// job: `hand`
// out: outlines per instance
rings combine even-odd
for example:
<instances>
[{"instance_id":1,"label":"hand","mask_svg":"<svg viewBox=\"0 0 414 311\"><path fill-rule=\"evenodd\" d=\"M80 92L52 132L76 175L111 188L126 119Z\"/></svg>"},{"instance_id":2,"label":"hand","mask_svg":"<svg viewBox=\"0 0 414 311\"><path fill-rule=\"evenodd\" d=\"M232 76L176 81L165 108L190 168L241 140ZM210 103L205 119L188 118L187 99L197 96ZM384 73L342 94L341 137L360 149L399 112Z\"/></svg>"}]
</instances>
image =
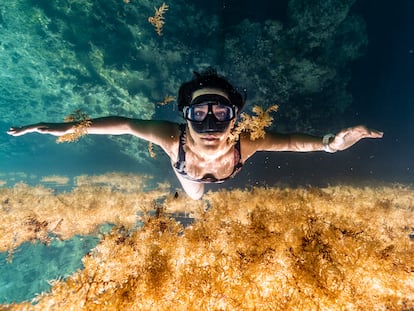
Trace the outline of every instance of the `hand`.
<instances>
[{"instance_id":1,"label":"hand","mask_svg":"<svg viewBox=\"0 0 414 311\"><path fill-rule=\"evenodd\" d=\"M329 147L333 150L338 151L344 150L350 147L356 143L360 140L364 138L382 138L384 133L376 130L370 129L366 127L361 125L359 126L353 127L341 130L339 133L337 133L333 140L329 143Z\"/></svg>"},{"instance_id":2,"label":"hand","mask_svg":"<svg viewBox=\"0 0 414 311\"><path fill-rule=\"evenodd\" d=\"M42 134L48 134L56 136L61 136L67 133L68 130L72 128L73 123L67 122L69 123L41 123L30 125L18 127L11 127L6 133L13 136L19 136L34 132Z\"/></svg>"}]
</instances>

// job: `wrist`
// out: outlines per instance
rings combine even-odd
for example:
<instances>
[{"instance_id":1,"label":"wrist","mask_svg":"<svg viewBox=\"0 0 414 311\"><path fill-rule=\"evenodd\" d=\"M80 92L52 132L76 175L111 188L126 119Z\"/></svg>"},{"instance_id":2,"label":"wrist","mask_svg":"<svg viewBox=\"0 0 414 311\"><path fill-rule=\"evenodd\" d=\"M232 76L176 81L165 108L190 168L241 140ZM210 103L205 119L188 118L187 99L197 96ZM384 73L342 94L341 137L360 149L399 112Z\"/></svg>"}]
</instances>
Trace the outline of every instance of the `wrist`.
<instances>
[{"instance_id":1,"label":"wrist","mask_svg":"<svg viewBox=\"0 0 414 311\"><path fill-rule=\"evenodd\" d=\"M335 135L331 133L324 135L322 139L322 143L323 149L325 152L334 153L337 151L329 146L329 145L333 140L335 137Z\"/></svg>"}]
</instances>

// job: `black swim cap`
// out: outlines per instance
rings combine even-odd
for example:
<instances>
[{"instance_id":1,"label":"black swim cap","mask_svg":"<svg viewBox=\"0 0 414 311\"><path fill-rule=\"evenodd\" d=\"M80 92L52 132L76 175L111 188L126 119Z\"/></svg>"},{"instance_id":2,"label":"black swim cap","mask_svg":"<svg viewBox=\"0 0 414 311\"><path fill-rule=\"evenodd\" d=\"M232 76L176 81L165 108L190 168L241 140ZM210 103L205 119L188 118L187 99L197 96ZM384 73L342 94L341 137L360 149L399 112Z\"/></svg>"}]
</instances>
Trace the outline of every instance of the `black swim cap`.
<instances>
[{"instance_id":1,"label":"black swim cap","mask_svg":"<svg viewBox=\"0 0 414 311\"><path fill-rule=\"evenodd\" d=\"M225 92L228 96L231 103L237 107L238 112L239 114L245 104L245 100L241 94L222 76L218 75L215 69L210 67L201 73L195 72L194 73L193 79L189 81L182 84L179 89L177 103L178 101L178 109L182 112L184 107L190 105L192 98L192 94L196 91L200 89L207 88L213 88L221 90Z\"/></svg>"}]
</instances>

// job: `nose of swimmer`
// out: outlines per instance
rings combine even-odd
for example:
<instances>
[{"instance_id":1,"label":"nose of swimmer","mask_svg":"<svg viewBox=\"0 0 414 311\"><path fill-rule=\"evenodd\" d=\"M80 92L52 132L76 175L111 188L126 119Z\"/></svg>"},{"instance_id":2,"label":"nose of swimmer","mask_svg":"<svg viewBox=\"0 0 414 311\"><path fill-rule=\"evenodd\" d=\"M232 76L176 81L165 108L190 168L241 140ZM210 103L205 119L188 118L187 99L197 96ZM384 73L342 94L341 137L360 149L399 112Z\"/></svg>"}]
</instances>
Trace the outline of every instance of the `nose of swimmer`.
<instances>
[{"instance_id":1,"label":"nose of swimmer","mask_svg":"<svg viewBox=\"0 0 414 311\"><path fill-rule=\"evenodd\" d=\"M213 115L209 114L207 117L205 125L205 130L209 131L216 130L216 123L214 119Z\"/></svg>"}]
</instances>

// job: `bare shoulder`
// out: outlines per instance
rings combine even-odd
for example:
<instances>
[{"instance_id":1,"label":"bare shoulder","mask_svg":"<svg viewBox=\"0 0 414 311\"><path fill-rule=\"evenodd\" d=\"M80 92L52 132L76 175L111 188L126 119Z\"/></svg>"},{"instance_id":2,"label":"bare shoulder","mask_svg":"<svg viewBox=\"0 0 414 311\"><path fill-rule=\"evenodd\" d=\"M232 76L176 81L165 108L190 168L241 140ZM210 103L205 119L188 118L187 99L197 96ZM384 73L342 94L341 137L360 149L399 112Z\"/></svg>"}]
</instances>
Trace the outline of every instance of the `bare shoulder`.
<instances>
[{"instance_id":1,"label":"bare shoulder","mask_svg":"<svg viewBox=\"0 0 414 311\"><path fill-rule=\"evenodd\" d=\"M240 144L242 161L243 163L257 151L259 150L262 143L262 139L252 140L251 141L250 134L248 133L244 133L244 132L240 134Z\"/></svg>"},{"instance_id":2,"label":"bare shoulder","mask_svg":"<svg viewBox=\"0 0 414 311\"><path fill-rule=\"evenodd\" d=\"M179 124L174 122L154 120L144 120L132 119L130 125L131 130L131 134L135 136L146 140L150 142L158 145L163 148L165 152L170 155L178 143L179 138L180 134Z\"/></svg>"},{"instance_id":3,"label":"bare shoulder","mask_svg":"<svg viewBox=\"0 0 414 311\"><path fill-rule=\"evenodd\" d=\"M180 128L180 124L166 121L154 121L154 132L159 140L157 144L160 145L169 156L169 157L173 159L177 158L179 141L181 132Z\"/></svg>"}]
</instances>

